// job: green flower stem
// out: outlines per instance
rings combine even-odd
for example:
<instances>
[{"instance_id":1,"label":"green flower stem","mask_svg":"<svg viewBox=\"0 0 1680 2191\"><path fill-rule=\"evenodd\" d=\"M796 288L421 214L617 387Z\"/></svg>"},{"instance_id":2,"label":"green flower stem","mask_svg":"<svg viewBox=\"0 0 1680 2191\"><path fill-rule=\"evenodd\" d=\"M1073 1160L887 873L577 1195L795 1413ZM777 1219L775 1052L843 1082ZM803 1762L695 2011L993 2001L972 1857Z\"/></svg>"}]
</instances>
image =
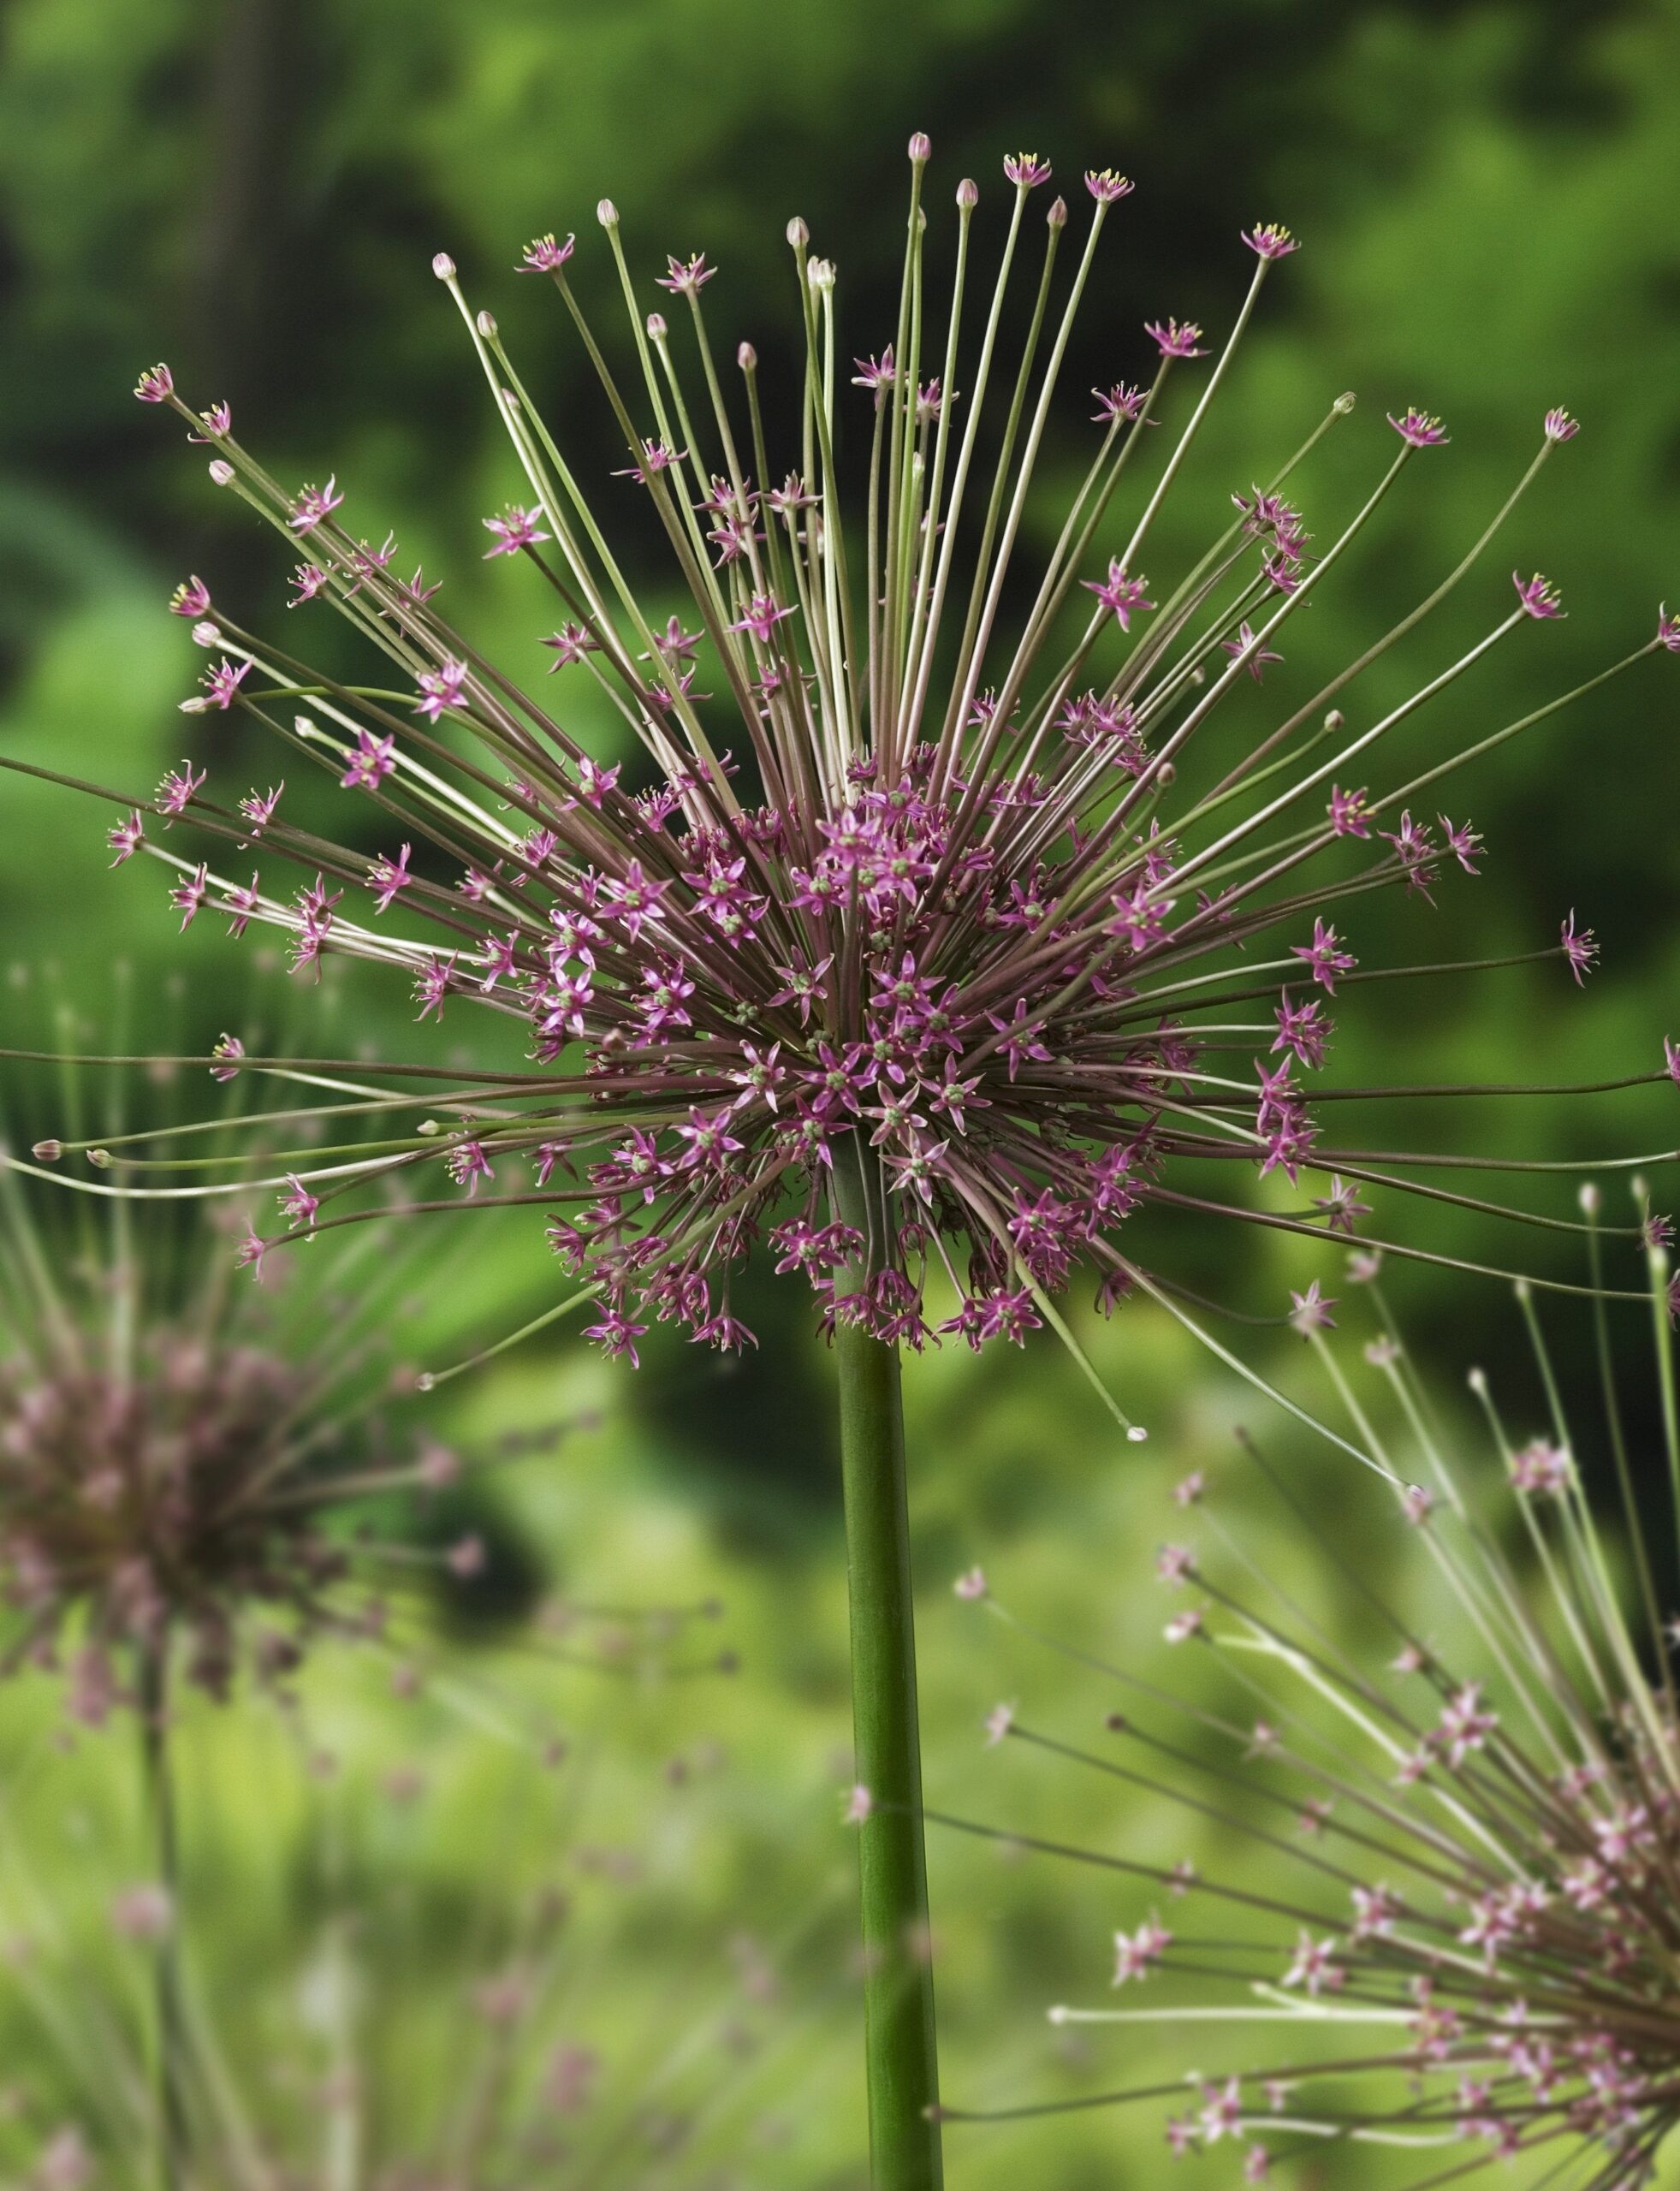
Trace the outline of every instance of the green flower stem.
<instances>
[{"instance_id":1,"label":"green flower stem","mask_svg":"<svg viewBox=\"0 0 1680 2191\"><path fill-rule=\"evenodd\" d=\"M835 1339L847 1552L857 1779L870 1800L859 1834L868 2103L873 2191L937 2191L943 2181L939 2129L929 2114L938 2097L933 1978L930 1955L899 1351L852 1326L841 1324ZM837 1166L837 1195L843 1219L869 1238L873 1232L869 1203L880 1194L879 1173L846 1154Z\"/></svg>"},{"instance_id":2,"label":"green flower stem","mask_svg":"<svg viewBox=\"0 0 1680 2191\"><path fill-rule=\"evenodd\" d=\"M139 1684L145 1800L159 1882L169 1899L162 1931L154 1945L155 2069L157 2103L158 2180L162 2191L178 2191L188 2180L189 2139L185 2086L186 2017L179 1958L179 1861L174 1790L169 1753L166 1642L140 1653Z\"/></svg>"}]
</instances>

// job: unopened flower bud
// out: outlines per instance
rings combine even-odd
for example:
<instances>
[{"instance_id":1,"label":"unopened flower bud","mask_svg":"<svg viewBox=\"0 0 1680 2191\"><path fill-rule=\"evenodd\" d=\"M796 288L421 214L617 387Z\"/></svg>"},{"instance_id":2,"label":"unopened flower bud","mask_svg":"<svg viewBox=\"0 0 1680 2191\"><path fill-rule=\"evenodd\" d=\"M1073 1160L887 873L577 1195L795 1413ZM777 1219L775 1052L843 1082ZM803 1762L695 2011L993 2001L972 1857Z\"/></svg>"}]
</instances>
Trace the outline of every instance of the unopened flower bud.
<instances>
[{"instance_id":1,"label":"unopened flower bud","mask_svg":"<svg viewBox=\"0 0 1680 2191\"><path fill-rule=\"evenodd\" d=\"M743 341L738 347L737 360L739 369L745 373L751 373L756 371L757 361L757 350L750 341Z\"/></svg>"},{"instance_id":2,"label":"unopened flower bud","mask_svg":"<svg viewBox=\"0 0 1680 2191\"><path fill-rule=\"evenodd\" d=\"M794 217L787 224L786 234L787 243L796 250L804 248L809 241L809 231L807 224L801 217Z\"/></svg>"},{"instance_id":3,"label":"unopened flower bud","mask_svg":"<svg viewBox=\"0 0 1680 2191\"><path fill-rule=\"evenodd\" d=\"M1342 710L1333 709L1327 712L1324 720L1324 727L1327 733L1333 734L1339 732L1344 726L1345 719Z\"/></svg>"},{"instance_id":4,"label":"unopened flower bud","mask_svg":"<svg viewBox=\"0 0 1680 2191\"><path fill-rule=\"evenodd\" d=\"M1583 1184L1579 1191L1579 1203L1583 1212L1590 1215L1596 1215L1601 1205L1601 1192L1595 1183L1589 1181Z\"/></svg>"},{"instance_id":5,"label":"unopened flower bud","mask_svg":"<svg viewBox=\"0 0 1680 2191\"><path fill-rule=\"evenodd\" d=\"M209 620L202 620L193 625L191 634L193 643L204 648L214 647L220 643L221 635L216 624Z\"/></svg>"},{"instance_id":6,"label":"unopened flower bud","mask_svg":"<svg viewBox=\"0 0 1680 2191\"><path fill-rule=\"evenodd\" d=\"M1065 199L1059 196L1053 202L1047 215L1047 224L1053 229L1059 229L1066 226L1067 217L1067 211Z\"/></svg>"},{"instance_id":7,"label":"unopened flower bud","mask_svg":"<svg viewBox=\"0 0 1680 2191\"><path fill-rule=\"evenodd\" d=\"M931 150L930 140L927 133L917 131L909 140L908 156L911 163L918 165L925 163L930 157Z\"/></svg>"},{"instance_id":8,"label":"unopened flower bud","mask_svg":"<svg viewBox=\"0 0 1680 2191\"><path fill-rule=\"evenodd\" d=\"M232 484L236 477L234 466L224 460L217 459L211 461L208 468L211 479L218 486L225 487Z\"/></svg>"},{"instance_id":9,"label":"unopened flower bud","mask_svg":"<svg viewBox=\"0 0 1680 2191\"><path fill-rule=\"evenodd\" d=\"M646 332L650 341L658 341L664 340L668 331L668 324L663 315L656 312L648 314L646 323Z\"/></svg>"},{"instance_id":10,"label":"unopened flower bud","mask_svg":"<svg viewBox=\"0 0 1680 2191\"><path fill-rule=\"evenodd\" d=\"M1333 407L1334 412L1341 415L1351 413L1355 407L1356 399L1354 391L1346 391L1337 398Z\"/></svg>"},{"instance_id":11,"label":"unopened flower bud","mask_svg":"<svg viewBox=\"0 0 1680 2191\"><path fill-rule=\"evenodd\" d=\"M448 282L454 278L457 271L456 264L448 253L440 252L434 255L431 264L434 275L439 281Z\"/></svg>"},{"instance_id":12,"label":"unopened flower bud","mask_svg":"<svg viewBox=\"0 0 1680 2191\"><path fill-rule=\"evenodd\" d=\"M977 205L979 193L977 185L972 178L965 178L959 185L956 194L956 201L959 207L964 212L971 212Z\"/></svg>"},{"instance_id":13,"label":"unopened flower bud","mask_svg":"<svg viewBox=\"0 0 1680 2191\"><path fill-rule=\"evenodd\" d=\"M97 1168L104 1170L111 1168L115 1160L109 1149L101 1147L91 1149L86 1152L88 1162Z\"/></svg>"},{"instance_id":14,"label":"unopened flower bud","mask_svg":"<svg viewBox=\"0 0 1680 2191\"><path fill-rule=\"evenodd\" d=\"M498 330L497 324L493 314L487 311L480 311L476 317L476 324L478 334L486 340L495 339Z\"/></svg>"},{"instance_id":15,"label":"unopened flower bud","mask_svg":"<svg viewBox=\"0 0 1680 2191\"><path fill-rule=\"evenodd\" d=\"M833 261L819 258L813 258L808 262L807 276L810 288L822 293L831 293L835 285L836 270Z\"/></svg>"},{"instance_id":16,"label":"unopened flower bud","mask_svg":"<svg viewBox=\"0 0 1680 2191\"><path fill-rule=\"evenodd\" d=\"M44 1163L56 1163L62 1158L63 1152L62 1142L53 1137L37 1142L33 1146L32 1153L36 1161Z\"/></svg>"},{"instance_id":17,"label":"unopened flower bud","mask_svg":"<svg viewBox=\"0 0 1680 2191\"><path fill-rule=\"evenodd\" d=\"M596 210L597 221L603 228L613 228L618 224L619 217L616 206L609 199L603 198L598 203Z\"/></svg>"}]
</instances>

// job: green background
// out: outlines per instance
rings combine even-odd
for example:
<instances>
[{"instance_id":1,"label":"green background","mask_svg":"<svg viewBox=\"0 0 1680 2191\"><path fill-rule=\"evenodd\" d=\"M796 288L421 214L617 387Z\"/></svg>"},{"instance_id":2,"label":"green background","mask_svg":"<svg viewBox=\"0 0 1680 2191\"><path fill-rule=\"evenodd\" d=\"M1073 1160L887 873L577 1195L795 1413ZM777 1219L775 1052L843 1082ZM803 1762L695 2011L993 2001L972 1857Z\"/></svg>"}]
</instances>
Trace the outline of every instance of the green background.
<instances>
[{"instance_id":1,"label":"green background","mask_svg":"<svg viewBox=\"0 0 1680 2191\"><path fill-rule=\"evenodd\" d=\"M1456 560L1527 460L1551 405L1582 419L1472 587L1360 688L1377 710L1504 611L1511 561L1562 586L1568 620L1522 635L1457 692L1420 750L1470 743L1642 639L1665 590L1680 603L1680 12L1671 7L15 0L0 21L0 745L10 755L144 793L183 753L230 747L253 781L272 757L175 712L199 668L170 586L199 571L243 622L272 629L283 574L268 545L208 485L173 424L133 402L143 365L165 356L195 402L226 397L243 437L282 478L335 472L377 530L445 578L453 611L516 676L535 675L543 608L522 573L482 561L480 520L520 488L445 293L430 278L445 246L490 307L564 441L596 478L619 461L547 285L513 279L530 235L579 231L580 282L603 298L595 200L614 197L644 277L703 247L720 278L705 293L714 335L758 344L767 378L787 366L794 294L781 237L788 217L839 263L849 348L873 352L889 336L910 129L935 141L933 202L973 173L994 218L1002 153L1024 145L1066 185L1113 163L1138 179L1113 219L1029 524L1054 537L1058 484L1083 460L1086 385L1141 376L1143 321L1200 319L1216 337L1250 264L1236 232L1258 219L1286 221L1304 240L1269 284L1260 323L1180 490L1159 554L1173 562L1346 387L1360 408L1308 483L1341 502L1386 455L1381 413L1414 402L1446 419L1384 513L1378 545L1315 604L1291 675L1338 663L1410 607ZM754 1286L763 1352L739 1368L650 1347L639 1379L545 1338L436 1402L446 1434L483 1435L578 1406L599 1408L604 1428L497 1491L497 1520L531 1561L579 1596L681 1603L715 1590L742 1663L728 1680L635 1689L459 1637L465 1680L506 1687L573 1725L607 1761L587 1791L598 1820L549 1838L549 1808L502 1791L483 1730L440 1710L418 1735L374 1679L338 1657L316 1668L305 1715L320 1714L347 1791L324 1826L312 1783L260 1713L193 1716L185 1769L193 1957L231 2074L319 2182L318 2088L270 2074L295 2039L319 1927L348 1909L363 1925L368 2077L389 2099L376 2139L400 2152L404 2109L462 2079L472 1980L505 1903L576 1866L576 1842L650 1844L652 1883L602 1916L579 1993L630 2129L611 2165L553 2181L846 2187L858 2168L846 1891L844 1591L826 1363L800 1291ZM1047 1334L1024 1357L947 1352L912 1367L909 1384L930 1801L1017 1829L1205 1861L1219 1837L1088 1774L982 1748L979 1722L1000 1695L1083 1737L1114 1701L1090 1673L1033 1654L948 1585L975 1560L1059 1636L1143 1664L1162 1612L1149 1556L1190 1465L1233 1470L1232 1424L1267 1425L1314 1500L1364 1527L1347 1468L1279 1427L1148 1313L1092 1337L1101 1365L1152 1440L1130 1450ZM1448 885L1439 910L1360 914L1356 943L1370 959L1472 957L1550 942L1571 906L1598 932L1605 969L1583 994L1553 961L1461 987L1370 990L1340 1014L1334 1069L1354 1080L1594 1078L1649 1070L1680 1030L1676 662L1659 656L1499 757L1450 802L1490 843L1485 877ZM1148 1903L1097 1875L935 1834L931 1858L949 2084L953 2099L1062 2098L1128 2081L1135 2042L1113 2034L1073 2046L1044 2025L1054 2000L1104 1997L1110 1935ZM29 1038L70 1000L98 1033L112 965L128 960L190 1047L258 1011L253 954L202 922L184 941L147 862L105 873L104 816L66 792L0 781L0 949L32 978L0 992L5 1042ZM121 1735L60 1755L44 1684L24 1680L0 1700L14 1927L58 1943L47 1956L79 2017L93 1968L118 2022L139 2028L133 1949L112 1944L110 1896L145 1868ZM779 2033L800 2011L786 2063L745 2090L727 2158L652 2158L658 2071L739 1988L750 1933L785 1963L781 2004L751 2012ZM1675 1137L1667 1085L1599 1103L1383 1107L1369 1131L1389 1146L1455 1146L1532 1156L1658 1150ZM1061 2191L1153 2185L1158 2112L1101 2113L953 2134L955 2191L1054 2183ZM517 1212L461 1225L424 1245L429 1344L459 1351L536 1311L554 1284L538 1230ZM1394 1293L1449 1390L1480 1359L1507 1391L1513 1416L1537 1415L1507 1291L1404 1272ZM82 2106L73 2045L49 2046L30 1983L4 1988L5 2082L18 2091L12 2151L19 2182L55 2117ZM1273 1314L1287 1285L1333 1269L1244 1239L1154 1235L1164 1262L1202 1289ZM1357 1632L1350 1593L1253 1493L1232 1485L1245 1543L1331 1624ZM419 1042L405 996L353 982L338 1011L372 1049ZM1419 1220L1414 1237L1576 1274L1542 1241ZM380 1777L418 1746L438 1784L394 1826ZM727 1761L674 1791L663 1764L715 1740ZM15 1072L3 1084L9 1116L32 1119L50 1092ZM1297 1342L1242 1342L1309 1385ZM1327 2158L1306 2182L1380 2180L1372 2165ZM1560 1354L1584 1372L1585 1330L1559 1311ZM1230 2182L1227 2147L1181 2180ZM301 1043L316 1040L307 995L286 1007ZM1404 1555L1372 1519L1372 1569Z\"/></svg>"}]
</instances>

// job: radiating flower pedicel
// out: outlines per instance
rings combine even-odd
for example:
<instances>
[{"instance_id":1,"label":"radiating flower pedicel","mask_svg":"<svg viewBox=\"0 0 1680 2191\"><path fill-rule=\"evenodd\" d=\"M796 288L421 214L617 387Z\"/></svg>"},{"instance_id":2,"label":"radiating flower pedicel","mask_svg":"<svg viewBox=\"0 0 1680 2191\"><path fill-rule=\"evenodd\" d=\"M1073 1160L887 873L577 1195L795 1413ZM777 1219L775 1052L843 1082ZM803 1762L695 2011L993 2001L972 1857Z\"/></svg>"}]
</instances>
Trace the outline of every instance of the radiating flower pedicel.
<instances>
[{"instance_id":1,"label":"radiating flower pedicel","mask_svg":"<svg viewBox=\"0 0 1680 2191\"><path fill-rule=\"evenodd\" d=\"M1369 531L1404 470L1451 462L1441 422L1416 407L1360 430L1339 397L1291 454L1256 452L1266 475L1190 568L1162 568L1156 524L1273 270L1297 246L1276 223L1246 231L1252 277L1223 341L1171 317L1113 335L1117 365L1143 374L1096 394L1097 445L1048 549L1028 507L1072 330L1107 222L1132 187L1109 170L1086 175L1083 236L1062 199L1049 205L1037 270L1024 267L1042 159L1012 157L1000 264L977 316L977 186L957 190L953 262L927 268L926 139L916 139L902 300L891 339L847 371L836 267L788 226L805 359L792 445L772 452L752 345L740 344L732 395L707 330L714 267L674 255L659 281L682 325L644 308L610 201L597 218L631 322L628 370L608 358L574 287L586 255L548 235L525 250L588 354L629 459L612 480L581 476L533 407L488 313L472 313L447 256L434 269L458 306L524 476L523 500L485 520L497 568L521 560L553 600L547 686L483 656L338 482L288 490L234 436L225 406L195 413L158 366L137 390L214 446L213 477L304 551L290 606L332 604L388 664L369 684L339 683L245 629L194 577L174 603L215 658L188 712L244 713L383 817L390 841L373 857L291 822L282 784L215 799L189 759L111 831L114 865L143 848L177 867L182 926L207 913L288 931L300 971L342 953L390 966L430 1022L467 1003L524 1026L530 1068L436 1072L423 1134L386 1115L381 1164L305 1176L317 1202L291 1207L294 1233L350 1220L356 1187L413 1166L478 1209L513 1199L551 1204L554 1250L581 1277L594 1339L629 1358L656 1318L726 1349L752 1341L731 1301L731 1274L757 1242L816 1290L823 1317L919 1348L937 1327L976 1346L1039 1325L1077 1264L1094 1268L1104 1307L1156 1280L1120 1244L1139 1204L1239 1215L1244 1176L1339 1174L1336 1201L1269 1220L1334 1232L1357 1189L1404 1186L1421 1165L1322 1144L1305 1078L1323 1064L1341 986L1358 983L1357 905L1373 889L1432 894L1481 853L1470 823L1435 815L1446 777L1565 704L1463 742L1441 737L1372 787L1398 732L1497 647L1538 643L1559 601L1543 577L1482 579L1478 559L1574 420L1553 410L1513 492L1434 594L1325 683L1291 677L1291 623ZM1349 720L1357 678L1471 574L1488 598L1485 634L1386 713ZM1370 435L1368 488L1317 539L1286 490L1298 464L1332 429ZM611 542L629 497L646 500L688 605L668 616L647 607ZM622 731L611 754L589 751L569 725L572 680ZM248 882L175 850L187 823L257 864ZM930 1315L926 1279L943 1269L958 1306ZM1183 374L1207 374L1186 412L1175 404ZM294 896L271 880L274 863L302 870ZM1583 964L1573 928L1552 950Z\"/></svg>"},{"instance_id":2,"label":"radiating flower pedicel","mask_svg":"<svg viewBox=\"0 0 1680 2191\"><path fill-rule=\"evenodd\" d=\"M1624 2191L1656 2182L1658 2152L1679 2121L1680 1723L1671 1663L1680 1623L1659 1616L1661 1567L1641 1529L1640 1494L1663 1462L1680 1484L1665 1220L1647 1219L1663 1456L1645 1454L1625 1424L1602 1321L1606 1422L1576 1445L1529 1292L1518 1289L1537 1356L1546 1428L1513 1434L1485 1375L1471 1375L1504 1480L1493 1490L1485 1463L1463 1464L1373 1282L1380 1336L1364 1350L1370 1378L1351 1379L1321 1318L1303 1324L1360 1453L1398 1493L1406 1587L1392 1594L1350 1571L1369 1638L1351 1648L1315 1624L1247 1551L1214 1482L1189 1483L1168 1543L1155 1562L1160 1583L1192 1600L1166 1618L1167 1642L1216 1655L1221 1680L1190 1695L1165 1671L1104 1668L1141 1701L1106 1720L1112 1741L1098 1755L1007 1717L1006 1733L1218 1823L1232 1856L1206 1878L1076 1848L1057 1850L1143 1882L1143 1900L1114 1937L1113 1986L1149 1988L1148 2005L1053 2010L1058 2024L1182 2026L1183 2055L1203 2066L1181 2082L1014 2111L1030 2115L1131 2099L1163 2102L1171 2152L1229 2149L1228 2181L1270 2182L1342 2142L1387 2153L1383 2184L1434 2187L1517 2161L1516 2182ZM1240 1441L1303 1524L1313 1517L1245 1434ZM971 1572L958 1595L985 1599L984 1579ZM1339 1559L1331 1533L1319 1527L1319 1553ZM1608 1523L1618 1493L1625 1535ZM1360 1528L1350 1501L1338 1532Z\"/></svg>"}]
</instances>

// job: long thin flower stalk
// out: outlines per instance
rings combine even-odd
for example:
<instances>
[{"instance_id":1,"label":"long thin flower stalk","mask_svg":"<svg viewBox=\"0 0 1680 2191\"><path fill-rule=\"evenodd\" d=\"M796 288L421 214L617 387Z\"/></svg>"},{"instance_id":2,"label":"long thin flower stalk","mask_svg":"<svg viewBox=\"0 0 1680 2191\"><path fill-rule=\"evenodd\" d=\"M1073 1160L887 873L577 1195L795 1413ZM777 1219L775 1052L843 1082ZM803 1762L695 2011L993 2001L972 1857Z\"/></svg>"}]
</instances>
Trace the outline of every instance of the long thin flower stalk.
<instances>
[{"instance_id":1,"label":"long thin flower stalk","mask_svg":"<svg viewBox=\"0 0 1680 2191\"><path fill-rule=\"evenodd\" d=\"M165 1650L153 1648L141 1653L138 1700L145 1796L162 1904L151 1947L156 2014L153 2041L157 2106L158 2179L163 2191L178 2191L191 2181L191 2150L187 2097L187 2029L179 1954L181 1881L175 1797L170 1755L168 1663Z\"/></svg>"},{"instance_id":2,"label":"long thin flower stalk","mask_svg":"<svg viewBox=\"0 0 1680 2191\"><path fill-rule=\"evenodd\" d=\"M1539 575L1487 594L1480 638L1422 667L1409 699L1352 724L1358 676L1469 585L1540 469L1578 429L1562 409L1457 565L1410 615L1273 721L1267 680L1289 680L1294 618L1367 552L1383 514L1440 455L1446 429L1417 407L1391 417L1360 494L1320 550L1285 488L1354 411L1350 395L1314 407L1186 571L1147 577L1167 497L1189 492L1202 432L1293 236L1273 223L1244 233L1253 273L1200 395L1175 425L1178 378L1209 352L1193 324L1152 322L1149 372L1095 391L1101 443L1069 508L1040 535L1036 511L1077 313L1099 294L1105 232L1133 184L1093 169L1083 235L1057 197L1034 244L1030 210L1049 165L1015 154L996 279L980 276L977 187L959 185L953 271L941 274L917 134L896 324L843 388L840 270L788 223L799 356L784 455L748 341L726 391L701 298L716 272L702 254L669 258L658 286L688 310L686 335L647 305L615 205L600 202L605 281L583 281L574 236L533 240L519 269L550 282L627 460L605 491L552 432L488 311L475 311L447 253L434 259L507 434L523 499L487 520L490 557L521 565L561 685L541 692L482 652L377 528L353 531L336 478L292 492L235 436L226 403L195 412L160 365L137 388L211 450L211 478L298 553L291 606L331 605L366 643L376 668L334 675L250 629L194 577L171 603L216 660L185 710L201 727L237 715L280 740L288 775L318 775L359 801L386 836L376 855L325 834L285 778L223 801L189 755L151 798L60 776L118 804L113 864L142 851L166 866L183 927L205 911L287 935L300 972L354 956L413 983L423 1021L470 1002L491 1018L471 1067L251 1055L243 1067L318 1089L341 1131L276 1155L300 1185L278 1233L250 1232L246 1262L365 1220L367 1191L406 1185L408 1214L546 1204L550 1242L579 1284L525 1329L586 1314L585 1335L630 1362L655 1319L722 1349L757 1343L733 1306L733 1273L760 1240L816 1289L824 1333L846 1341L847 1470L854 1579L884 1626L857 1608L860 1743L914 1808L914 1716L876 1759L880 1699L914 1696L899 1553L907 1532L886 1354L950 1334L977 1346L1068 1324L1052 1300L1083 1267L1107 1312L1135 1289L1178 1297L1119 1239L1142 1206L1285 1226L1323 1238L1353 1230L1368 1185L1396 1204L1470 1155L1325 1147L1301 1080L1325 1063L1332 999L1368 981L1558 958L1581 979L1595 950L1571 914L1555 945L1499 959L1434 949L1406 968L1362 968L1329 913L1389 890L1427 904L1449 870L1477 871L1478 833L1407 802L1654 652L1680 650L1680 619L1549 708L1464 740L1421 727L1562 611ZM875 2021L878 2191L930 2183L937 2161L906 2111L935 2086L929 2018L918 2009L920 2063L903 2074L904 2021ZM53 1144L101 1167L97 1191L163 1201L248 1191L253 1169L62 1136ZM870 1853L913 1832L883 1802L864 1825L872 1929L903 1942L923 1927L919 1860ZM632 495L667 555L659 609L615 540ZM597 331L600 292L628 313L627 346ZM301 870L295 899L262 880L276 860ZM1326 1188L1291 1208L1268 1206L1306 1177ZM1398 787L1364 781L1394 754ZM867 1225L845 1185L866 1177ZM1228 1191L1258 1176L1261 1208Z\"/></svg>"}]
</instances>

